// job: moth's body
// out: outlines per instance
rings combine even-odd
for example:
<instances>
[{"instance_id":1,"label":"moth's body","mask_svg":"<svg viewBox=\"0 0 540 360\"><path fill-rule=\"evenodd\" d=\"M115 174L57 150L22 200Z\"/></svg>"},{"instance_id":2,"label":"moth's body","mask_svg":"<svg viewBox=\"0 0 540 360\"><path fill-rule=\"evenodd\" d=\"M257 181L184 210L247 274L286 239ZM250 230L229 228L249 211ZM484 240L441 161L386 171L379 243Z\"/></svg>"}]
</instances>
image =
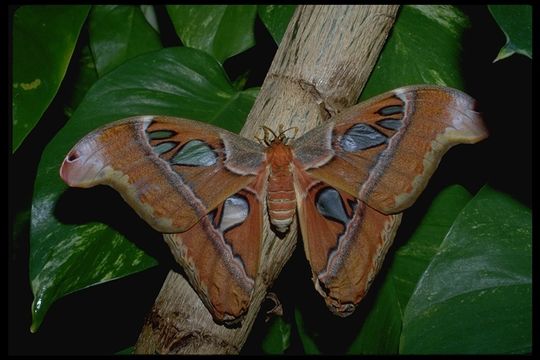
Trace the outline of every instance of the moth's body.
<instances>
[{"instance_id":1,"label":"moth's body","mask_svg":"<svg viewBox=\"0 0 540 360\"><path fill-rule=\"evenodd\" d=\"M266 148L266 158L269 165L269 170L267 194L267 204L270 221L278 233L286 233L294 218L296 211L296 197L293 180L292 167L293 156L291 148L278 138Z\"/></svg>"},{"instance_id":2,"label":"moth's body","mask_svg":"<svg viewBox=\"0 0 540 360\"><path fill-rule=\"evenodd\" d=\"M306 255L310 263L315 287L332 311L341 316L348 316L365 295L391 244L403 211L417 199L447 149L459 143L474 143L486 137L487 133L480 117L474 110L474 99L454 89L422 85L397 89L345 110L299 138L289 139L281 128L277 133L263 126L265 135L259 144L217 127L185 119L156 116L142 116L126 119L101 128L83 138L67 155L60 170L61 176L69 186L88 187L100 184L111 185L155 229L163 233L176 259L183 267L194 288L217 321L231 323L239 320L248 309L258 276L262 245L264 197L272 227L277 234L286 232L297 217Z\"/></svg>"}]
</instances>

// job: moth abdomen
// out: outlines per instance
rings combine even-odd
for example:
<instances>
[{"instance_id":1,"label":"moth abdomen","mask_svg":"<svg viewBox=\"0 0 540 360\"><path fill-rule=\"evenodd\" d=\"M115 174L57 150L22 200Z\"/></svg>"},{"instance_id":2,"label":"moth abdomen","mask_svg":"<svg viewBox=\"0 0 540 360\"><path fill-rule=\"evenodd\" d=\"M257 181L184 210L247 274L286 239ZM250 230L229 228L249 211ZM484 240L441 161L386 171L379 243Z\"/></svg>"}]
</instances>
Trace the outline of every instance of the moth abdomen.
<instances>
[{"instance_id":1,"label":"moth abdomen","mask_svg":"<svg viewBox=\"0 0 540 360\"><path fill-rule=\"evenodd\" d=\"M275 230L281 233L286 233L295 216L296 210L296 196L292 182L292 177L291 175L290 182L291 189L281 190L277 190L271 191L269 186L269 190L267 196L267 200L268 212L271 224L274 226ZM277 184L281 188L284 182L281 182ZM271 184L271 179L269 185Z\"/></svg>"}]
</instances>

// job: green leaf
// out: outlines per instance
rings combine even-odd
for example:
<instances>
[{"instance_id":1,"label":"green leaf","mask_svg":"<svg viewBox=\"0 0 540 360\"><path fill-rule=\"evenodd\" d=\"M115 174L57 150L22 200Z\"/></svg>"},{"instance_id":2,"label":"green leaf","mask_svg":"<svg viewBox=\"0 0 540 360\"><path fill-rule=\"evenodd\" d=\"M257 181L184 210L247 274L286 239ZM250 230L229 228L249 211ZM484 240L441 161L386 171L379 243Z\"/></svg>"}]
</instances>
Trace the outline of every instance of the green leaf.
<instances>
[{"instance_id":1,"label":"green leaf","mask_svg":"<svg viewBox=\"0 0 540 360\"><path fill-rule=\"evenodd\" d=\"M242 90L245 86L248 80L251 70L247 70L241 74L233 81L232 82L234 88L238 90Z\"/></svg>"},{"instance_id":2,"label":"green leaf","mask_svg":"<svg viewBox=\"0 0 540 360\"><path fill-rule=\"evenodd\" d=\"M65 75L80 32L89 10L89 5L71 6L22 6L16 10L14 15L13 36L13 91L12 104L13 128L12 151L14 152L38 122L56 94Z\"/></svg>"},{"instance_id":3,"label":"green leaf","mask_svg":"<svg viewBox=\"0 0 540 360\"><path fill-rule=\"evenodd\" d=\"M388 277L377 294L375 303L365 320L356 338L352 343L347 352L349 354L396 354L399 346L399 338L401 331L401 313L394 284L391 277Z\"/></svg>"},{"instance_id":4,"label":"green leaf","mask_svg":"<svg viewBox=\"0 0 540 360\"><path fill-rule=\"evenodd\" d=\"M158 34L147 21L144 16L140 7L132 5L95 5L92 10L89 17L89 22L90 44L94 58L97 71L100 77L112 70L129 59L145 53L161 49L162 47Z\"/></svg>"},{"instance_id":5,"label":"green leaf","mask_svg":"<svg viewBox=\"0 0 540 360\"><path fill-rule=\"evenodd\" d=\"M405 310L400 352L406 354L448 353L459 354L529 353L532 349L532 301L531 292L532 256L531 211L506 195L485 186L461 212L430 265L423 275Z\"/></svg>"},{"instance_id":6,"label":"green leaf","mask_svg":"<svg viewBox=\"0 0 540 360\"><path fill-rule=\"evenodd\" d=\"M82 101L86 93L98 79L98 75L95 66L94 58L91 53L90 47L87 45L82 48L80 57L79 58L79 68L77 76L74 82L74 86L71 98L68 105L66 106L65 111L68 117L71 117L74 111Z\"/></svg>"},{"instance_id":7,"label":"green leaf","mask_svg":"<svg viewBox=\"0 0 540 360\"><path fill-rule=\"evenodd\" d=\"M152 27L155 31L159 33L160 32L157 17L155 11L155 9L153 5L140 5L140 8L146 20Z\"/></svg>"},{"instance_id":8,"label":"green leaf","mask_svg":"<svg viewBox=\"0 0 540 360\"><path fill-rule=\"evenodd\" d=\"M358 335L351 345L348 352L355 354L396 354L399 347L403 313L406 305L419 279L433 257L457 215L472 196L460 185L454 185L445 189L437 195L420 224L407 242L397 250L381 288L377 294L373 305Z\"/></svg>"},{"instance_id":9,"label":"green leaf","mask_svg":"<svg viewBox=\"0 0 540 360\"><path fill-rule=\"evenodd\" d=\"M462 89L464 83L460 69L460 63L462 50L461 41L464 30L469 26L469 20L463 13L454 6L440 5L406 5L402 7L389 37L361 96L362 101L379 94L402 86L418 84L437 84Z\"/></svg>"},{"instance_id":10,"label":"green leaf","mask_svg":"<svg viewBox=\"0 0 540 360\"><path fill-rule=\"evenodd\" d=\"M297 307L295 310L295 319L296 325L300 339L304 349L304 352L309 355L315 355L322 354L318 348L317 344L315 343L313 334L310 334L308 329L304 326L304 323L302 315L299 309Z\"/></svg>"},{"instance_id":11,"label":"green leaf","mask_svg":"<svg viewBox=\"0 0 540 360\"><path fill-rule=\"evenodd\" d=\"M275 42L279 45L287 28L289 22L293 15L297 5L258 5L258 13L260 18L272 36Z\"/></svg>"},{"instance_id":12,"label":"green leaf","mask_svg":"<svg viewBox=\"0 0 540 360\"><path fill-rule=\"evenodd\" d=\"M506 43L501 49L494 62L508 57L516 53L524 55L532 59L532 5L489 5L488 7L492 15L499 26L506 36Z\"/></svg>"},{"instance_id":13,"label":"green leaf","mask_svg":"<svg viewBox=\"0 0 540 360\"><path fill-rule=\"evenodd\" d=\"M179 37L186 46L202 50L213 56L222 63L227 59L248 49L255 44L254 33L254 24L256 13L256 5L168 5L167 9Z\"/></svg>"},{"instance_id":14,"label":"green leaf","mask_svg":"<svg viewBox=\"0 0 540 360\"><path fill-rule=\"evenodd\" d=\"M73 145L82 137L94 129L115 120L135 115L154 114L165 114L205 121L233 131L240 130L254 102L256 90L237 91L233 88L220 64L202 51L183 47L165 49L137 57L128 61L96 82L66 125L47 146L40 162L35 185L32 210L30 262L30 275L34 299L32 310L33 318L32 330L36 331L50 305L58 298L80 289L134 273L155 265L156 261L137 247L135 243L150 251L159 246L166 248L159 234L153 231L122 202L120 208L114 206L114 192L103 193L107 188L101 187L90 189L67 189L58 174L62 160ZM152 68L160 71L147 71Z\"/></svg>"},{"instance_id":15,"label":"green leaf","mask_svg":"<svg viewBox=\"0 0 540 360\"><path fill-rule=\"evenodd\" d=\"M291 329L291 324L287 323L281 316L279 316L272 319L262 343L262 348L264 353L269 354L282 354L288 349L290 345Z\"/></svg>"},{"instance_id":16,"label":"green leaf","mask_svg":"<svg viewBox=\"0 0 540 360\"><path fill-rule=\"evenodd\" d=\"M438 250L441 243L460 212L463 208L470 200L472 196L466 189L459 185L452 185L441 191L433 201L430 207L413 234L402 247L398 249L390 270L394 285L396 288L396 293L401 312L403 313L408 302L419 280Z\"/></svg>"}]
</instances>

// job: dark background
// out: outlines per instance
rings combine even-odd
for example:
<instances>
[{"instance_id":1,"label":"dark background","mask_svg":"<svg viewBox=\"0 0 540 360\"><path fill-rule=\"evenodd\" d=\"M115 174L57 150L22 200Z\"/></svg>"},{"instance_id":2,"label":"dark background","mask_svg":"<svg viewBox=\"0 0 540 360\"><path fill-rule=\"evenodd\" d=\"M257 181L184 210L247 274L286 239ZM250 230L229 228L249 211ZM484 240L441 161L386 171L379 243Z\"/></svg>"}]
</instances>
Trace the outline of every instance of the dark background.
<instances>
[{"instance_id":1,"label":"dark background","mask_svg":"<svg viewBox=\"0 0 540 360\"><path fill-rule=\"evenodd\" d=\"M66 121L63 106L68 102L79 65L74 61L69 69L58 94L42 119L15 154L11 156L11 144L7 148L9 161L8 292L8 353L13 354L112 354L135 344L146 314L150 309L170 268L170 262L164 261L155 268L65 296L52 305L37 334L30 334L32 293L30 288L28 267L29 247L29 217L16 221L15 215L30 207L35 175L42 151L50 140ZM464 37L463 66L466 83L466 92L477 99L490 132L489 139L473 146L457 146L448 152L423 194L412 208L406 211L393 248L397 249L411 235L429 206L433 196L450 184L460 183L474 194L486 183L498 190L509 194L527 206L531 207L532 167L532 115L531 111L532 83L532 61L520 54L492 64L493 60L505 42L505 38L485 6L460 7L470 18L473 26ZM308 265L300 240L295 253L280 275L273 288L284 306L285 319L294 324L294 306L302 310L306 326L327 339L319 345L323 352L342 352L357 333L365 309L370 306L374 296L368 296L351 317L344 319L335 317L326 310L323 300L314 290ZM246 87L261 86L277 47L261 22L257 18L255 47L226 61L225 69L233 80L247 68L252 70ZM157 6L164 47L181 45L163 6ZM244 354L258 354L266 326L260 314L243 350ZM105 193L108 208L131 219L132 214L121 198L106 190L96 190ZM302 353L302 347L294 330L289 353L295 354ZM86 35L84 30L73 58L77 58ZM370 293L374 294L380 283L376 280ZM9 8L10 27L14 8ZM389 263L393 253L391 250L385 263ZM167 255L163 254L156 257L166 259Z\"/></svg>"}]
</instances>

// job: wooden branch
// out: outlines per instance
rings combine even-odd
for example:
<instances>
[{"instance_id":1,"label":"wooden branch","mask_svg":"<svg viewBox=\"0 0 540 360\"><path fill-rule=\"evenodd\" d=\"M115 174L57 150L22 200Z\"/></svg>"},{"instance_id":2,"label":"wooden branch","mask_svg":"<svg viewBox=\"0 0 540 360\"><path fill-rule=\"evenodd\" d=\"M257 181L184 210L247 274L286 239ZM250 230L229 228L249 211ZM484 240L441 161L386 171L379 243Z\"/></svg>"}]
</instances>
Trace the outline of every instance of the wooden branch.
<instances>
[{"instance_id":1,"label":"wooden branch","mask_svg":"<svg viewBox=\"0 0 540 360\"><path fill-rule=\"evenodd\" d=\"M299 6L291 20L256 101L241 134L249 138L258 133L263 124L275 130L279 124L299 127L298 136L319 124L344 108L354 104L365 84L397 14L398 6L341 6ZM272 284L291 255L297 243L297 230L294 222L286 238L279 239L268 228L268 220L266 215L260 268L252 303L240 327L230 328L215 323L210 314L183 276L171 271L168 276L144 325L135 348L135 353L200 354L230 354L239 352L247 338L268 288Z\"/></svg>"}]
</instances>

